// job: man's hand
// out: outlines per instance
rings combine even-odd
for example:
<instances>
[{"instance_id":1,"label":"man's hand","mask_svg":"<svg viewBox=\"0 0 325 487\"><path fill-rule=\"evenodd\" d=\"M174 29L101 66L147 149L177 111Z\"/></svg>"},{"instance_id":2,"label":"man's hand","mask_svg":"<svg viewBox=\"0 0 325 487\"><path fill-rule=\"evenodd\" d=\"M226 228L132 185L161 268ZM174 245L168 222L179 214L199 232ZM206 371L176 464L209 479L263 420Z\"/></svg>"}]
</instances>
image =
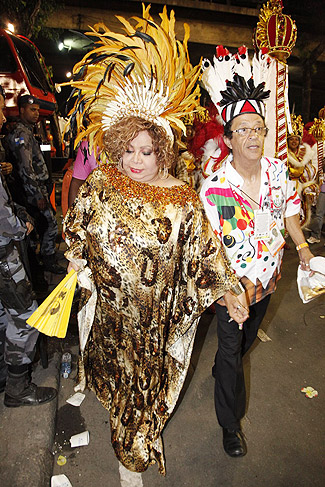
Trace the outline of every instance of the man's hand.
<instances>
[{"instance_id":1,"label":"man's hand","mask_svg":"<svg viewBox=\"0 0 325 487\"><path fill-rule=\"evenodd\" d=\"M37 200L37 206L39 210L44 210L47 206L47 202L46 198L42 198L42 199Z\"/></svg>"},{"instance_id":2,"label":"man's hand","mask_svg":"<svg viewBox=\"0 0 325 487\"><path fill-rule=\"evenodd\" d=\"M28 235L33 231L34 227L32 224L33 223L27 222L26 221L27 235Z\"/></svg>"},{"instance_id":3,"label":"man's hand","mask_svg":"<svg viewBox=\"0 0 325 487\"><path fill-rule=\"evenodd\" d=\"M230 318L237 322L239 324L241 324L248 319L249 315L249 309L245 292L237 296L236 296L229 291L227 291L223 297L229 314Z\"/></svg>"}]
</instances>

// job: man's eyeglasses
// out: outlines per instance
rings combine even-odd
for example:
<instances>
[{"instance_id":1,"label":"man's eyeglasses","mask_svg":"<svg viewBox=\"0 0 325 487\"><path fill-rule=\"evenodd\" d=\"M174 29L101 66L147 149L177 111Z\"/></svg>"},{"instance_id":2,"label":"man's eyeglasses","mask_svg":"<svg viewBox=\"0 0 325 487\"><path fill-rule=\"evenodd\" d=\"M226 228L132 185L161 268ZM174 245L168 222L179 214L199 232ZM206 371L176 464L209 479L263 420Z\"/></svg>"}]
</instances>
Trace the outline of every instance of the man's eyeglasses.
<instances>
[{"instance_id":1,"label":"man's eyeglasses","mask_svg":"<svg viewBox=\"0 0 325 487\"><path fill-rule=\"evenodd\" d=\"M233 132L238 133L239 136L244 137L250 136L253 130L257 136L265 136L268 132L268 128L266 127L258 127L252 128L248 127L245 127L241 128L231 131L232 134Z\"/></svg>"}]
</instances>

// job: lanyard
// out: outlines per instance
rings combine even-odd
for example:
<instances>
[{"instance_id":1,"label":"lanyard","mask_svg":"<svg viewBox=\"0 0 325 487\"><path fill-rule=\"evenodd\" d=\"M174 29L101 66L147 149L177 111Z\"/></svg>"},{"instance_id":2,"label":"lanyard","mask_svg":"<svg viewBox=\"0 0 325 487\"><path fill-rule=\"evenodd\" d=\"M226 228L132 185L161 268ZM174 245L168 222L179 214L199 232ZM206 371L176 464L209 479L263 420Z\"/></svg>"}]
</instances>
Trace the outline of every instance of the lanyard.
<instances>
[{"instance_id":1,"label":"lanyard","mask_svg":"<svg viewBox=\"0 0 325 487\"><path fill-rule=\"evenodd\" d=\"M242 201L243 198L239 195L232 188L232 186L236 186L228 180L229 185L230 183L230 188L232 192L233 196L236 201L240 206L243 213L248 220L249 222L249 226L254 229L254 220L249 214L247 210ZM266 173L266 174L268 182L268 194L270 202L271 209L271 213L273 213L274 205L272 195L272 191L269 173L268 169L267 168ZM258 204L261 209L261 205L254 200L256 204ZM245 192L241 190L244 194L245 194Z\"/></svg>"}]
</instances>

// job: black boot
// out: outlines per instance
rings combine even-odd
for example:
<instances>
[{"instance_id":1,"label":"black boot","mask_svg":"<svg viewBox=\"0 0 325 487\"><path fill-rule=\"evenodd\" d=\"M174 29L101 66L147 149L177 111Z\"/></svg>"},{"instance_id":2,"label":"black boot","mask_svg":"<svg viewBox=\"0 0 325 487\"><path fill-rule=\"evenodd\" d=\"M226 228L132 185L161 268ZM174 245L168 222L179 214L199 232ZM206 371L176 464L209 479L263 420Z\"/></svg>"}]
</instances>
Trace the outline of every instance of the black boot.
<instances>
[{"instance_id":1,"label":"black boot","mask_svg":"<svg viewBox=\"0 0 325 487\"><path fill-rule=\"evenodd\" d=\"M57 394L56 389L49 387L38 387L30 381L30 377L28 369L28 365L13 366L9 365L8 370L7 384L5 389L4 404L7 407L34 406L49 402L55 398Z\"/></svg>"},{"instance_id":2,"label":"black boot","mask_svg":"<svg viewBox=\"0 0 325 487\"><path fill-rule=\"evenodd\" d=\"M52 255L46 255L42 256L44 270L55 274L64 274L66 273L66 269L57 264L56 261L55 254L50 254Z\"/></svg>"}]
</instances>

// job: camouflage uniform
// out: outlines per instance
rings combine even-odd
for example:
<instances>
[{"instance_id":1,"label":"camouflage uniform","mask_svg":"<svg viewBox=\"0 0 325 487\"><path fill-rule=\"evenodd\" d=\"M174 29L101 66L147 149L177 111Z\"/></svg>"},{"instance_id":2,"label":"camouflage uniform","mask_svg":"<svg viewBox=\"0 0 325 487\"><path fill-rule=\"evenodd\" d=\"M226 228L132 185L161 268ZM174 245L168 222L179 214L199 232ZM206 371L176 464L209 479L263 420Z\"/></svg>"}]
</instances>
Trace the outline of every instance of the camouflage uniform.
<instances>
[{"instance_id":1,"label":"camouflage uniform","mask_svg":"<svg viewBox=\"0 0 325 487\"><path fill-rule=\"evenodd\" d=\"M40 251L43 256L54 255L56 248L55 244L58 231L57 222L49 200L49 193L48 189L49 179L49 173L38 143L33 133L33 126L20 120L13 131L8 137L9 147L15 158L14 165L22 182L25 195L26 207L35 219L36 227L39 227L41 220L45 218L46 224L42 231L38 230L41 237L41 246ZM37 201L46 198L47 205L44 210L40 210L37 205ZM41 213L41 218L38 217Z\"/></svg>"},{"instance_id":2,"label":"camouflage uniform","mask_svg":"<svg viewBox=\"0 0 325 487\"><path fill-rule=\"evenodd\" d=\"M31 221L25 210L15 204L15 211L12 203L6 191L1 177L0 182L0 383L4 380L6 373L6 365L22 365L31 363L35 353L35 346L38 336L38 331L26 324L26 321L37 308L37 303L33 298L32 289L16 247L16 243L24 239L26 232L26 227L20 219L24 221ZM16 211L20 218L15 215Z\"/></svg>"}]
</instances>

